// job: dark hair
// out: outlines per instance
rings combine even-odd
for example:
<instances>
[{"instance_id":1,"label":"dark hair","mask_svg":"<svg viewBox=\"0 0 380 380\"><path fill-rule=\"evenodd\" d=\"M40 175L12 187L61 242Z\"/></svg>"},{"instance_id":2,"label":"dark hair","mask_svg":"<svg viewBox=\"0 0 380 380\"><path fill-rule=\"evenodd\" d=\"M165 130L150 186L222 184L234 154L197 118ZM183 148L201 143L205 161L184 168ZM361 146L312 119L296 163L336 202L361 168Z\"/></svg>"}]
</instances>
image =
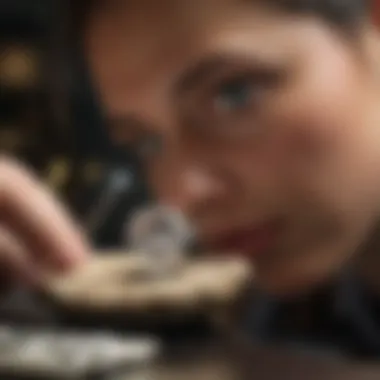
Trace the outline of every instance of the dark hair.
<instances>
[{"instance_id":1,"label":"dark hair","mask_svg":"<svg viewBox=\"0 0 380 380\"><path fill-rule=\"evenodd\" d=\"M367 17L369 13L371 0L247 0L262 2L265 6L269 6L294 15L306 15L320 18L332 26L345 31L351 31L357 28ZM85 16L95 4L107 1L108 0L72 0L71 5L73 13L73 22L76 27L83 26Z\"/></svg>"},{"instance_id":2,"label":"dark hair","mask_svg":"<svg viewBox=\"0 0 380 380\"><path fill-rule=\"evenodd\" d=\"M334 27L340 28L345 31L352 31L362 24L363 20L366 20L369 14L371 2L370 0L262 0L268 5L292 14L301 15L308 15L320 18Z\"/></svg>"}]
</instances>

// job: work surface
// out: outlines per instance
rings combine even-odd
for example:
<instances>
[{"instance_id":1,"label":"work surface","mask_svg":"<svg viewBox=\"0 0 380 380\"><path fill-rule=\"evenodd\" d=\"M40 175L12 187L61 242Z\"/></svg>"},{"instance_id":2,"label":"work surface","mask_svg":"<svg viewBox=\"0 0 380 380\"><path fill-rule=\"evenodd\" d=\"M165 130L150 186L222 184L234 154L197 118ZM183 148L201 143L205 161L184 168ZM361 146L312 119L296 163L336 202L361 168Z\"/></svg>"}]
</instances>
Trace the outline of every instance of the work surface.
<instances>
[{"instance_id":1,"label":"work surface","mask_svg":"<svg viewBox=\"0 0 380 380\"><path fill-rule=\"evenodd\" d=\"M211 344L201 341L194 343L183 342L180 348L176 347L167 350L163 353L146 378L150 380L282 380L380 380L380 358L378 364L374 363L349 362L340 358L302 353L293 353L287 350L259 347L255 347L227 338ZM14 321L16 316L29 322L33 320L43 322L46 316L40 316L41 306L37 304L29 305L24 297L12 297L11 305L7 302L7 307L0 309L0 316L9 315L6 319ZM117 380L130 380L134 377L126 375L125 377L118 377Z\"/></svg>"},{"instance_id":2,"label":"work surface","mask_svg":"<svg viewBox=\"0 0 380 380\"><path fill-rule=\"evenodd\" d=\"M365 363L349 363L341 359L336 359L305 354L295 354L285 351L260 348L252 348L251 352L240 353L236 350L230 352L219 347L209 348L199 347L185 350L181 353L163 358L152 372L152 379L163 380L254 380L320 380L380 380L380 365Z\"/></svg>"}]
</instances>

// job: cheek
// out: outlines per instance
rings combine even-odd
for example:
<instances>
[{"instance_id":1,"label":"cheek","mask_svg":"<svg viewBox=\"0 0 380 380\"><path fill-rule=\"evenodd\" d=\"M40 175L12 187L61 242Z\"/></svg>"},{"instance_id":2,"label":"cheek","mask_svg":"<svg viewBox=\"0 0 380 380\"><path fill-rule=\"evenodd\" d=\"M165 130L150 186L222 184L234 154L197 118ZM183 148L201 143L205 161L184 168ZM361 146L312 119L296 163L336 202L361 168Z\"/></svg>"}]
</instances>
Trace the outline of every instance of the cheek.
<instances>
[{"instance_id":1,"label":"cheek","mask_svg":"<svg viewBox=\"0 0 380 380\"><path fill-rule=\"evenodd\" d=\"M277 132L273 134L273 143L281 154L284 165L288 164L311 165L310 169L323 163L332 161L343 152L351 143L355 134L360 134L360 129L356 126L361 125L363 114L361 104L366 91L363 76L351 57L344 53L326 51L324 55L325 59L317 63L313 61L316 57L307 58L302 67L288 86L279 95L274 97L269 123L273 123Z\"/></svg>"},{"instance_id":2,"label":"cheek","mask_svg":"<svg viewBox=\"0 0 380 380\"><path fill-rule=\"evenodd\" d=\"M337 205L335 200L342 191L340 183L347 178L341 178L342 173L345 173L348 162L343 158L348 154L347 147L344 141L345 137L341 130L346 118L336 115L336 110L320 107L316 104L306 102L295 109L288 108L287 117L287 123L283 122L279 132L273 139L274 155L277 166L277 172L281 177L282 190L287 194L288 207L292 208L291 212L295 212L304 215L311 213L313 219L317 219L325 212L331 213Z\"/></svg>"},{"instance_id":3,"label":"cheek","mask_svg":"<svg viewBox=\"0 0 380 380\"><path fill-rule=\"evenodd\" d=\"M255 136L239 143L237 147L229 145L227 151L230 165L238 169L241 176L250 177L255 181L264 181L271 177L282 178L281 181L286 181L298 174L301 178L303 173L310 176L310 173L324 169L333 162L338 160L349 146L352 134L355 129L352 125L357 117L347 112L347 107L341 105L336 97L322 100L315 97L307 96L303 101L296 102L292 96L285 102L280 105L272 105L270 114L261 120L261 127L263 131L263 137Z\"/></svg>"},{"instance_id":4,"label":"cheek","mask_svg":"<svg viewBox=\"0 0 380 380\"><path fill-rule=\"evenodd\" d=\"M272 107L275 111L271 116L271 121L275 126L271 141L272 154L280 166L282 173L303 174L310 176L312 172L315 176L326 173L337 165L342 165L344 160L351 156L355 139L360 137L361 116L358 110L360 106L357 101L357 94L359 89L346 85L335 83L330 92L328 88L322 92L317 89L306 88L298 94L289 95L282 104Z\"/></svg>"},{"instance_id":5,"label":"cheek","mask_svg":"<svg viewBox=\"0 0 380 380\"><path fill-rule=\"evenodd\" d=\"M312 224L319 220L321 233L314 236L323 238L330 229L331 234L339 234L350 229L363 218L372 213L373 205L378 197L374 192L373 182L377 175L371 171L373 153L367 142L365 119L365 111L357 100L361 90L352 86L350 93L334 91L331 96L320 97L306 96L304 101L296 104L288 103L283 112L278 108L274 117L279 126L278 133L273 134L272 142L279 167L277 173L281 174L282 188L287 195L287 203L290 213L298 216L306 228L307 224L303 219L309 220ZM312 229L318 229L317 225Z\"/></svg>"},{"instance_id":6,"label":"cheek","mask_svg":"<svg viewBox=\"0 0 380 380\"><path fill-rule=\"evenodd\" d=\"M263 128L268 128L267 137L258 142L253 138L246 141L237 148L230 151L227 165L232 167L237 175L252 184L255 188L260 184L270 184L277 187L289 186L291 181L294 186L297 181L304 180L319 168L323 168L332 158L336 151L338 138L338 133L331 124L331 120L326 114L308 106L304 108L298 108L294 110L287 108L286 114L278 111L272 114L270 122Z\"/></svg>"},{"instance_id":7,"label":"cheek","mask_svg":"<svg viewBox=\"0 0 380 380\"><path fill-rule=\"evenodd\" d=\"M280 166L283 173L293 173L296 171L315 170L320 166L332 159L338 139L338 135L336 127L326 111L321 112L316 108L306 105L303 109L289 110L287 114L287 118L281 118L280 130L273 139L273 155Z\"/></svg>"}]
</instances>

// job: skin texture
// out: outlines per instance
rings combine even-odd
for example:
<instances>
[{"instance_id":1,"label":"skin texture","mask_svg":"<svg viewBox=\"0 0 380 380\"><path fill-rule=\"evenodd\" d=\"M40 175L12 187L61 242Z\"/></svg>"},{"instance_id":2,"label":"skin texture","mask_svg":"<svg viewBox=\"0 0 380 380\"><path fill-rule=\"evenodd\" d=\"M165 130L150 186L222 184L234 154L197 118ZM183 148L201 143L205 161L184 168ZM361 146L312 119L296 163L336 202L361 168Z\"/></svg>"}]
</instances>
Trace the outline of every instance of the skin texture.
<instances>
[{"instance_id":1,"label":"skin texture","mask_svg":"<svg viewBox=\"0 0 380 380\"><path fill-rule=\"evenodd\" d=\"M0 257L1 279L7 281L20 281L25 284L36 286L41 286L41 273L61 273L72 269L86 261L89 251L86 241L67 214L50 193L28 170L19 164L4 158L0 158L0 208L1 212L0 243Z\"/></svg>"},{"instance_id":2,"label":"skin texture","mask_svg":"<svg viewBox=\"0 0 380 380\"><path fill-rule=\"evenodd\" d=\"M83 268L73 271L70 275L51 279L48 283L48 292L54 299L65 307L74 310L80 310L110 312L125 312L140 315L148 314L155 319L158 315L165 316L167 312L171 313L181 311L185 312L194 311L209 312L219 308L225 310L235 304L251 284L251 268L242 259L220 260L206 259L195 260L183 266L172 276L156 277L150 275L152 269L139 255L107 252L107 255L96 259ZM101 287L96 285L102 283Z\"/></svg>"},{"instance_id":3,"label":"skin texture","mask_svg":"<svg viewBox=\"0 0 380 380\"><path fill-rule=\"evenodd\" d=\"M289 294L306 290L328 279L350 260L371 231L378 216L380 181L379 67L377 33L365 24L355 38L346 38L319 20L305 17L296 18L238 0L160 0L109 2L90 16L86 29L84 44L94 82L109 120L109 130L115 142L141 155L150 184L161 202L181 208L195 225L206 249L214 249L225 235L235 230L272 227L269 242L257 252L257 243L247 244L243 253L251 257L256 270L258 285L277 294Z\"/></svg>"}]
</instances>

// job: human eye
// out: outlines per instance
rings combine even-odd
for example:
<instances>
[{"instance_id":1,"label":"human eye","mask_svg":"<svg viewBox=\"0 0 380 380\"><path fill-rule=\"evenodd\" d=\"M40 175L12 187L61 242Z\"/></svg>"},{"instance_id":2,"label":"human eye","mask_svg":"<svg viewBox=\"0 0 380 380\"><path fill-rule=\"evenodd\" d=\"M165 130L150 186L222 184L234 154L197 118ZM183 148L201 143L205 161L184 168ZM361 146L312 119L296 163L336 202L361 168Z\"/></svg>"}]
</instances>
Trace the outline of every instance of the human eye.
<instances>
[{"instance_id":1,"label":"human eye","mask_svg":"<svg viewBox=\"0 0 380 380\"><path fill-rule=\"evenodd\" d=\"M187 121L195 131L215 137L237 137L251 133L257 132L260 128L260 119L270 106L270 102L276 89L279 85L280 78L276 72L267 71L259 72L256 71L252 72L248 72L227 74L214 79L213 81L203 85L199 90L194 91L189 102L191 106L187 108Z\"/></svg>"},{"instance_id":2,"label":"human eye","mask_svg":"<svg viewBox=\"0 0 380 380\"><path fill-rule=\"evenodd\" d=\"M247 77L239 77L230 79L217 85L210 95L209 103L211 108L210 111L216 114L228 114L243 111L249 107L254 106L255 101L259 100L260 93L262 89L257 86Z\"/></svg>"},{"instance_id":3,"label":"human eye","mask_svg":"<svg viewBox=\"0 0 380 380\"><path fill-rule=\"evenodd\" d=\"M237 78L239 79L234 79L220 85L215 92L211 101L213 107L215 112L227 113L232 112L236 112L240 110L243 110L251 105L255 94L255 89L254 87L248 78Z\"/></svg>"}]
</instances>

